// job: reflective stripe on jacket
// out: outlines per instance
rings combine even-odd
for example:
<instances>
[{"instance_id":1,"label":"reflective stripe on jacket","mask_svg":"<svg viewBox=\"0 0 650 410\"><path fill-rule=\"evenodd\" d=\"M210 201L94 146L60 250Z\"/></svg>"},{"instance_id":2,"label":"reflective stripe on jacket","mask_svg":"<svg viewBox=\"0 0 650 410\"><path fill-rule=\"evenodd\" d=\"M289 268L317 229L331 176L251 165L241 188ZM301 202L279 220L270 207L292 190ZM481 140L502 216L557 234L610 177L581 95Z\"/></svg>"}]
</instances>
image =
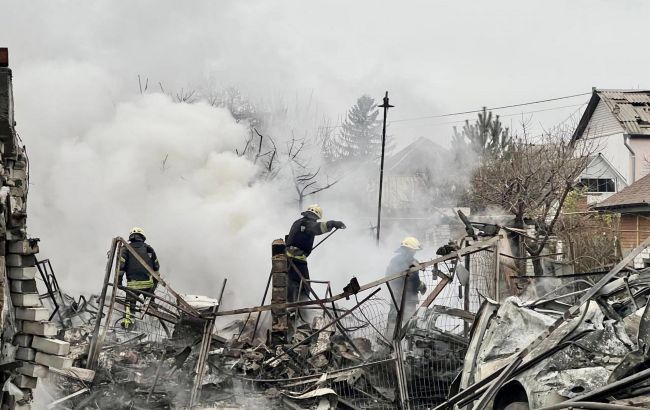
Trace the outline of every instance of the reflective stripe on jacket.
<instances>
[{"instance_id":1,"label":"reflective stripe on jacket","mask_svg":"<svg viewBox=\"0 0 650 410\"><path fill-rule=\"evenodd\" d=\"M152 278L151 277L147 280L141 280L127 281L127 286L129 289L140 290L144 289L153 288L154 284L154 282Z\"/></svg>"}]
</instances>

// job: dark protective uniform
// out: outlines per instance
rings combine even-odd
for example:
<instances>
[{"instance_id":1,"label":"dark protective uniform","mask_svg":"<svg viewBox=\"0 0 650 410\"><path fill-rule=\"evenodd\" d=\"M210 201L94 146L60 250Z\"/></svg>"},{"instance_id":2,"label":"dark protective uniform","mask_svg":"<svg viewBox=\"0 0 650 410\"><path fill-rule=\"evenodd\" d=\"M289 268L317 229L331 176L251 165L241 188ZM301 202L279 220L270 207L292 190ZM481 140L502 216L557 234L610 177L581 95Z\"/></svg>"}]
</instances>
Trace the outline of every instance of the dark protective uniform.
<instances>
[{"instance_id":1,"label":"dark protective uniform","mask_svg":"<svg viewBox=\"0 0 650 410\"><path fill-rule=\"evenodd\" d=\"M319 222L311 212L302 212L303 217L297 220L292 224L289 234L286 236L285 241L287 248L286 252L289 259L289 270L288 301L293 302L297 300L300 286L300 274L305 280L310 278L307 262L307 258L313 249L315 236L329 232L335 228L341 228L345 226L341 221L333 221ZM303 288L301 293L301 297L308 297L307 284L303 284ZM300 273L296 272L296 268Z\"/></svg>"},{"instance_id":2,"label":"dark protective uniform","mask_svg":"<svg viewBox=\"0 0 650 410\"><path fill-rule=\"evenodd\" d=\"M404 284L406 280L404 310L402 317L402 326L415 311L419 301L418 292L422 287L423 283L420 278L418 272L414 272L406 276L389 282L388 284L395 298L398 307L400 307L404 290ZM386 271L386 276L390 276L407 270L414 266L417 266L418 262L414 257L413 253L400 247L390 262ZM388 317L386 336L389 340L392 340L394 330L397 317L397 310L391 300L391 306Z\"/></svg>"},{"instance_id":3,"label":"dark protective uniform","mask_svg":"<svg viewBox=\"0 0 650 410\"><path fill-rule=\"evenodd\" d=\"M149 273L141 263L124 247L120 252L120 262L119 266L120 276L120 283L125 276L127 281L126 287L138 296L142 295L147 296L143 292L151 294L154 292L157 282ZM158 272L159 268L159 263L155 251L150 245L146 244L142 235L134 234L129 239L131 246L135 251L147 264L153 271ZM127 302L126 313L123 323L126 327L130 326L133 322L132 315L135 311L137 301L133 294L127 293L126 298Z\"/></svg>"}]
</instances>

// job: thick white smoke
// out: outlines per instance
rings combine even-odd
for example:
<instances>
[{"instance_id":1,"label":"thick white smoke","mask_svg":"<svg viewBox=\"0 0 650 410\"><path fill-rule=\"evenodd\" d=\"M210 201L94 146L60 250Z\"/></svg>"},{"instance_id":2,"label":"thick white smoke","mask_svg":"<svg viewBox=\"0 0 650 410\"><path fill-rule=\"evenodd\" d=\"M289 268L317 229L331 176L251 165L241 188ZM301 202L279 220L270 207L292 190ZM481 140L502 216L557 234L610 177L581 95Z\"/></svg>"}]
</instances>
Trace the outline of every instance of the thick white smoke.
<instances>
[{"instance_id":1,"label":"thick white smoke","mask_svg":"<svg viewBox=\"0 0 650 410\"><path fill-rule=\"evenodd\" d=\"M71 294L100 292L108 246L113 236L126 236L133 225L143 226L161 261L161 271L178 291L216 297L223 279L228 278L224 302L226 307L240 307L259 303L270 271L270 244L273 239L283 237L300 213L289 172L267 181L256 180L259 167L234 152L243 148L249 131L245 124L238 124L227 111L203 103L187 104L174 102L166 95L125 93L111 74L100 67L85 63L68 61L44 63L15 72L15 85L18 126L30 157L29 234L42 239L40 257L51 259L62 287ZM354 171L345 173L337 185L304 202L319 202L325 210L325 218L345 221L349 229L337 233L309 258L312 278L332 281L333 293L338 293L354 274L363 283L380 278L401 237L411 232L383 230L383 247L377 247L370 228L375 222L375 198L363 199L372 176ZM291 136L292 129L269 132L281 148ZM310 152L308 159L312 165L319 163L318 152Z\"/></svg>"},{"instance_id":2,"label":"thick white smoke","mask_svg":"<svg viewBox=\"0 0 650 410\"><path fill-rule=\"evenodd\" d=\"M42 249L52 258L62 283L71 291L98 291L107 248L113 235L127 236L131 226L138 225L146 229L150 243L158 252L164 274L182 291L209 294L216 293L224 277L229 277L231 290L244 289L259 276L262 280L268 269L269 242L285 230L280 218L283 200L274 197L273 186L252 182L257 169L252 163L234 153L244 139L247 129L235 122L227 111L202 104L180 104L161 94L139 96L131 101L118 103L111 119L94 126L79 138L62 136L47 156L37 155L46 163L32 161L32 195L30 199L30 231L43 239Z\"/></svg>"}]
</instances>

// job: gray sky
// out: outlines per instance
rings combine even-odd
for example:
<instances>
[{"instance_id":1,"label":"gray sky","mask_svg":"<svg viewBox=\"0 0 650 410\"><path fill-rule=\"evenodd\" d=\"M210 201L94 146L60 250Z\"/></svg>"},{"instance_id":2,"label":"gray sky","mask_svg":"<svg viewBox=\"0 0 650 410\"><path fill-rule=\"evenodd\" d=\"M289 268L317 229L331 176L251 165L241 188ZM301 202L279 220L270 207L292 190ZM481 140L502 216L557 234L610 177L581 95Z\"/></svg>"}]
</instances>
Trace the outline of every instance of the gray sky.
<instances>
[{"instance_id":1,"label":"gray sky","mask_svg":"<svg viewBox=\"0 0 650 410\"><path fill-rule=\"evenodd\" d=\"M83 91L86 72L98 68L105 80L106 98L115 102L137 91L137 74L149 77L152 83L162 82L168 90L184 87L236 86L256 99L305 102L312 93L323 114L336 119L364 92L378 98L388 89L396 107L389 115L394 120L532 101L590 91L591 87L612 88L650 87L647 72L650 54L641 52L650 3L643 0L616 1L592 0L555 1L335 1L162 1L158 0L114 1L0 1L0 44L9 46L16 79L17 117L21 118L20 104L30 98L32 85L21 83L21 71L52 65L68 64L68 93L59 85L61 103L87 104ZM454 121L464 120L460 117L393 123L391 133L403 142L422 135L446 143ZM554 109L534 114L533 123L548 126L567 118L588 96L503 111L508 121L518 122L521 112ZM62 79L45 76L40 82L43 88Z\"/></svg>"}]
</instances>

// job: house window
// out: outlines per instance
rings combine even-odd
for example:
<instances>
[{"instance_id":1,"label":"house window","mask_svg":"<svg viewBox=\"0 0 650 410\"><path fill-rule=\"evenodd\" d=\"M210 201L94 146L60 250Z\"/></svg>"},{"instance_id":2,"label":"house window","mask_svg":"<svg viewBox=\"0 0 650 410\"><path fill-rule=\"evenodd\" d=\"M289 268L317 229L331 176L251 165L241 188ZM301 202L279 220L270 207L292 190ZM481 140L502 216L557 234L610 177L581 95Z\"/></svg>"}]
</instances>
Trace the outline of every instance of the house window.
<instances>
[{"instance_id":1,"label":"house window","mask_svg":"<svg viewBox=\"0 0 650 410\"><path fill-rule=\"evenodd\" d=\"M615 183L613 179L597 178L584 178L580 180L580 187L586 187L588 192L592 193L615 192Z\"/></svg>"}]
</instances>

